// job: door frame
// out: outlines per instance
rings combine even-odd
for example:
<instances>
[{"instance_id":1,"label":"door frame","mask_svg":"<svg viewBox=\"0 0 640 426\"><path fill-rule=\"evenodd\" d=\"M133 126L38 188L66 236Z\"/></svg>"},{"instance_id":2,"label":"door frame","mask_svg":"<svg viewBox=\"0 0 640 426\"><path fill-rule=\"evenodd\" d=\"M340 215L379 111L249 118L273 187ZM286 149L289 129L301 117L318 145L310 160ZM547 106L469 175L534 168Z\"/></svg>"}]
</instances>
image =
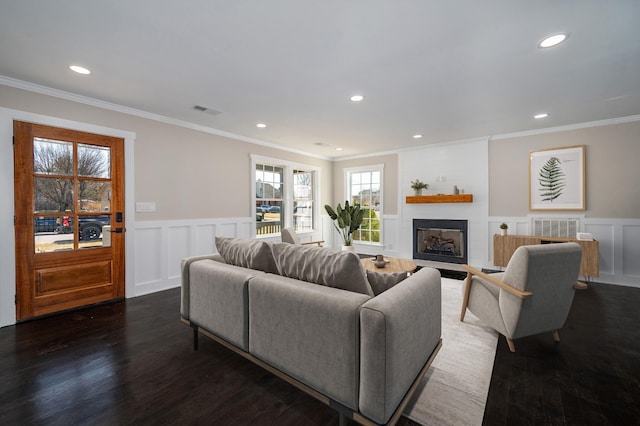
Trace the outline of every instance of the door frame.
<instances>
[{"instance_id":1,"label":"door frame","mask_svg":"<svg viewBox=\"0 0 640 426\"><path fill-rule=\"evenodd\" d=\"M135 297L135 205L134 182L134 143L136 136L134 132L106 127L0 107L0 199L8 201L0 203L0 223L11 226L0 226L0 240L2 249L0 253L0 327L16 324L16 308L15 303L16 287L14 217L14 187L13 146L12 142L13 134L13 121L17 120L50 126L64 128L122 138L124 139L125 163L125 211L129 213L125 215L125 290L125 298Z\"/></svg>"}]
</instances>

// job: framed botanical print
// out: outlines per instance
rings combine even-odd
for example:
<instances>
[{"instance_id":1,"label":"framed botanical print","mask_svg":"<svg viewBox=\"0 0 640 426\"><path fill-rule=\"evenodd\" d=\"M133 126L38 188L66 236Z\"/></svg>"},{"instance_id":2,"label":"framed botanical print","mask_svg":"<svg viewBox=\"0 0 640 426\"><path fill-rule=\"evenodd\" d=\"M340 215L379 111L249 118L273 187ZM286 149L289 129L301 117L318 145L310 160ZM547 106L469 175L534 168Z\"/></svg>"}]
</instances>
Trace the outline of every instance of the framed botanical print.
<instances>
[{"instance_id":1,"label":"framed botanical print","mask_svg":"<svg viewBox=\"0 0 640 426\"><path fill-rule=\"evenodd\" d=\"M555 148L530 152L529 171L529 192L530 210L585 210L585 145L568 147Z\"/></svg>"}]
</instances>

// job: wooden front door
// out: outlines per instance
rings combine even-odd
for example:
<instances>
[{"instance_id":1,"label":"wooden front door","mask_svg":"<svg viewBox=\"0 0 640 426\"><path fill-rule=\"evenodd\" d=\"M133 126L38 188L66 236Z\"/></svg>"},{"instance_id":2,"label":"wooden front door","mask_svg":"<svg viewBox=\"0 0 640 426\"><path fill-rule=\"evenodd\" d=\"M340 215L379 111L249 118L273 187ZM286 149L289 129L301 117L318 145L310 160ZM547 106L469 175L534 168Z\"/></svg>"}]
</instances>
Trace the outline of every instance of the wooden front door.
<instances>
[{"instance_id":1,"label":"wooden front door","mask_svg":"<svg viewBox=\"0 0 640 426\"><path fill-rule=\"evenodd\" d=\"M125 285L124 248L124 139L22 122L14 121L14 131L16 274L16 316L18 321L90 304L123 298Z\"/></svg>"}]
</instances>

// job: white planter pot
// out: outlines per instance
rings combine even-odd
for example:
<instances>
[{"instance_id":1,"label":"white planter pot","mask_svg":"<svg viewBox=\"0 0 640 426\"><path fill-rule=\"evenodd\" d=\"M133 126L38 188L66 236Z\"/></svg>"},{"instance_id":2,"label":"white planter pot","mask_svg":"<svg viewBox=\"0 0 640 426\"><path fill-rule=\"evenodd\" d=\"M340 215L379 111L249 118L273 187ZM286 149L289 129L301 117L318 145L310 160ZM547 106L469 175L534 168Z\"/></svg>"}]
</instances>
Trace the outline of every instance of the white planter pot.
<instances>
[{"instance_id":1,"label":"white planter pot","mask_svg":"<svg viewBox=\"0 0 640 426\"><path fill-rule=\"evenodd\" d=\"M349 246L343 245L342 248L343 251L350 251L355 252L355 247L352 245Z\"/></svg>"},{"instance_id":2,"label":"white planter pot","mask_svg":"<svg viewBox=\"0 0 640 426\"><path fill-rule=\"evenodd\" d=\"M500 233L502 236L506 236L507 235L507 231L509 230L505 229L500 229Z\"/></svg>"}]
</instances>

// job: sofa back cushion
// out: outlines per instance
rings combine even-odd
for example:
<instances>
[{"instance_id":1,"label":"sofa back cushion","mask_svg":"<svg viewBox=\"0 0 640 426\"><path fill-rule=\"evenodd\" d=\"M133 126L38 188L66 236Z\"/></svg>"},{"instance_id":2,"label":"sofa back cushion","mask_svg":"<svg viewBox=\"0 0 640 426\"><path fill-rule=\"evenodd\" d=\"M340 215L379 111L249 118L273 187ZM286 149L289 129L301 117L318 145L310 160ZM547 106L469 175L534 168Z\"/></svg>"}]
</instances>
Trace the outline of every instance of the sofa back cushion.
<instances>
[{"instance_id":1,"label":"sofa back cushion","mask_svg":"<svg viewBox=\"0 0 640 426\"><path fill-rule=\"evenodd\" d=\"M248 239L224 237L215 237L216 248L226 263L233 265L262 271L270 273L277 273L277 269L275 263L270 243L255 239Z\"/></svg>"},{"instance_id":2,"label":"sofa back cushion","mask_svg":"<svg viewBox=\"0 0 640 426\"><path fill-rule=\"evenodd\" d=\"M322 285L374 296L359 258L355 253L314 246L302 246L285 243L277 243L272 245L273 255L278 273L283 276Z\"/></svg>"}]
</instances>

